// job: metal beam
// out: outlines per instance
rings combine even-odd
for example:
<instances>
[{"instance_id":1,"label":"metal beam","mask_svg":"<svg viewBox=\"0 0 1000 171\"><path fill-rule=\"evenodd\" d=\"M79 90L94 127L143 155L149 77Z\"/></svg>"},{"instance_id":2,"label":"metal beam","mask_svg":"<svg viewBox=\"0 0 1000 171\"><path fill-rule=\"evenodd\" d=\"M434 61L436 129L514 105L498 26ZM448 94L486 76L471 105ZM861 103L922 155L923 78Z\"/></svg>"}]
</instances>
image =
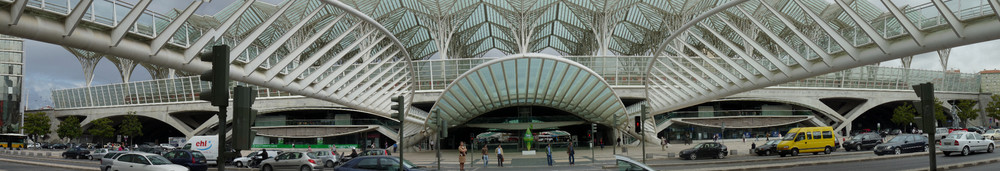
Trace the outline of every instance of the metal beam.
<instances>
[{"instance_id":1,"label":"metal beam","mask_svg":"<svg viewBox=\"0 0 1000 171\"><path fill-rule=\"evenodd\" d=\"M306 78L299 81L299 84L303 86L303 89L307 88L311 84L319 78L324 73L331 73L327 74L327 78L330 77L336 77L337 72L331 72L327 71L332 67L332 65L339 62L346 54L350 52L365 39L370 35L367 34L361 37L365 37L366 38L357 39L354 44L345 48L334 57L327 60L317 69L313 72L309 74ZM372 50L370 49L379 44L374 43L373 44L358 50L355 55L348 59L350 61L355 61L362 54L366 52ZM314 86L313 88L316 90L321 90L323 86ZM386 37L383 35L376 39L380 40ZM342 66L349 65L351 64L346 62ZM341 71L339 67L337 71Z\"/></svg>"},{"instance_id":2,"label":"metal beam","mask_svg":"<svg viewBox=\"0 0 1000 171\"><path fill-rule=\"evenodd\" d=\"M898 22L900 22L903 27L914 41L917 45L923 46L924 44L923 40L924 36L922 32L915 26L913 22L902 13L891 0L881 0L890 13L896 18Z\"/></svg>"},{"instance_id":3,"label":"metal beam","mask_svg":"<svg viewBox=\"0 0 1000 171\"><path fill-rule=\"evenodd\" d=\"M842 0L835 0L836 3L839 4L846 14L852 18L856 25L861 28L864 33L876 44L883 53L887 53L888 43L885 38L878 34L878 31L873 28L867 21L859 15L857 13L854 9L850 8L849 4L846 3Z\"/></svg>"},{"instance_id":4,"label":"metal beam","mask_svg":"<svg viewBox=\"0 0 1000 171\"><path fill-rule=\"evenodd\" d=\"M300 22L290 29L286 31L283 35L269 45L255 57L249 61L249 62L245 67L247 73L251 73L258 68L275 52L281 47L285 45L288 40L299 31L302 30L301 28L320 12L322 8L317 8L306 16L302 18ZM342 15L334 19L331 23L335 23L341 19L344 16ZM293 59L299 55L292 56L287 54L282 60L286 58ZM327 31L325 30L320 30L315 33L317 35L321 35ZM306 47L313 43L305 43L300 45ZM310 42L314 42L316 40L312 38Z\"/></svg>"},{"instance_id":5,"label":"metal beam","mask_svg":"<svg viewBox=\"0 0 1000 171\"><path fill-rule=\"evenodd\" d=\"M721 59L727 64L739 72L746 80L753 84L756 79L754 79L756 76L752 74L747 70L738 64L733 61L730 57L724 56L717 57ZM703 45L716 54L725 54L720 50L713 45L709 44L702 36L689 36L696 38ZM733 80L734 83L740 82L737 80ZM692 31L689 30L690 35Z\"/></svg>"},{"instance_id":6,"label":"metal beam","mask_svg":"<svg viewBox=\"0 0 1000 171\"><path fill-rule=\"evenodd\" d=\"M827 53L807 36L803 34L801 30L783 14L774 9L770 4L766 3L762 0L759 0L764 7L769 11L777 18L791 31L804 43L812 50L821 58L823 63L827 66L831 66L829 62L832 60L830 55Z\"/></svg>"},{"instance_id":7,"label":"metal beam","mask_svg":"<svg viewBox=\"0 0 1000 171\"><path fill-rule=\"evenodd\" d=\"M745 31L739 28L734 24L724 17L720 16L715 16L717 18L730 28L735 33L739 36L755 50L761 53L763 57L767 59L775 66L779 69L780 72L786 76L788 76L791 74L791 70L787 64L776 58L776 55L768 51L764 46L759 43L755 41L755 37L751 37L746 34Z\"/></svg>"},{"instance_id":8,"label":"metal beam","mask_svg":"<svg viewBox=\"0 0 1000 171\"><path fill-rule=\"evenodd\" d=\"M806 6L798 0L793 0L792 2L796 3L815 23L817 25L829 35L848 55L850 57L855 61L858 61L859 53L856 47L855 47L849 42L841 35L829 25L826 21L821 18Z\"/></svg>"},{"instance_id":9,"label":"metal beam","mask_svg":"<svg viewBox=\"0 0 1000 171\"><path fill-rule=\"evenodd\" d=\"M354 70L344 75L354 76L359 72L366 69L371 62L375 61L374 59L379 57L385 52L392 48L392 46L385 46L374 55L372 55L368 60L363 60L362 64L357 65ZM341 79L336 82L331 86L325 86L324 90L328 89L332 87L340 87L352 80L350 79ZM359 78L361 77L366 77L370 75L363 75L358 77L359 79L353 82L359 82L364 79ZM350 63L345 62L340 68L347 68ZM330 82L325 78L321 83L322 86ZM375 70L373 69L367 69L370 70ZM388 58L389 56L385 56Z\"/></svg>"},{"instance_id":10,"label":"metal beam","mask_svg":"<svg viewBox=\"0 0 1000 171\"><path fill-rule=\"evenodd\" d=\"M701 24L702 29L709 32L716 37L715 38L729 47L731 51L735 52L739 57L749 64L768 80L773 80L772 77L776 74L770 70L765 68L758 62L753 59L749 55L742 51L740 47L736 45L728 39L727 39L712 28L707 26L708 25ZM715 48L710 48L718 54L726 54L721 51ZM708 43L702 43L708 46L712 46ZM752 77L747 77L748 80L753 80ZM739 66L738 64L733 66ZM699 37L697 36L691 36L694 37ZM734 62L730 65L735 64ZM705 40L701 42L706 42Z\"/></svg>"},{"instance_id":11,"label":"metal beam","mask_svg":"<svg viewBox=\"0 0 1000 171\"><path fill-rule=\"evenodd\" d=\"M383 65L389 60L383 60L379 62L373 66L368 68L361 76L361 78L359 78L355 81L351 82L346 87L345 85L345 89L336 94L337 96L346 97L348 96L347 92L352 92L359 88L358 84L370 82L371 75L376 71L380 70ZM401 51L395 50L383 58L389 58L396 55ZM354 99L353 97L348 99ZM368 61L373 61L372 59Z\"/></svg>"},{"instance_id":12,"label":"metal beam","mask_svg":"<svg viewBox=\"0 0 1000 171\"><path fill-rule=\"evenodd\" d=\"M294 4L297 0L293 0L286 3L267 19L259 24L249 34L245 35L240 35L241 41L236 45L232 47L231 52L228 57L229 61L227 62L232 63L240 55L244 53L247 48L260 37L263 32L273 25L274 21L275 21L283 15L284 15L288 8ZM306 17L299 23L308 22L311 17ZM310 16L314 14L323 7L318 7L312 12ZM246 71L253 71L251 68ZM274 43L279 45L279 43ZM268 56L264 56L265 58Z\"/></svg>"},{"instance_id":13,"label":"metal beam","mask_svg":"<svg viewBox=\"0 0 1000 171\"><path fill-rule=\"evenodd\" d=\"M65 33L64 36L70 36L73 32L78 24L83 15L90 6L92 4L92 0L80 0L76 6L73 9L66 17L64 24Z\"/></svg>"},{"instance_id":14,"label":"metal beam","mask_svg":"<svg viewBox=\"0 0 1000 171\"><path fill-rule=\"evenodd\" d=\"M960 38L964 38L965 36L965 32L964 27L959 20L946 4L940 0L932 0L933 3L940 13L942 17L944 17L946 21L950 24L953 29L954 33Z\"/></svg>"},{"instance_id":15,"label":"metal beam","mask_svg":"<svg viewBox=\"0 0 1000 171\"><path fill-rule=\"evenodd\" d=\"M151 2L151 0L140 0L129 12L119 24L112 30L111 35L111 42L109 42L109 46L116 47L121 41L127 33L129 29L133 27L139 18Z\"/></svg>"},{"instance_id":16,"label":"metal beam","mask_svg":"<svg viewBox=\"0 0 1000 171\"><path fill-rule=\"evenodd\" d=\"M724 76L731 81L734 86L740 86L741 80L737 78L729 72L728 72L714 61L710 58L707 57L704 53L698 52L698 49L683 41L679 41L683 45L693 52L711 66L717 71L721 73ZM711 77L717 81L721 85L728 85L728 82L723 81L713 74L707 74ZM710 73L703 66L695 65L706 73ZM685 56L688 62L695 63L695 61Z\"/></svg>"},{"instance_id":17,"label":"metal beam","mask_svg":"<svg viewBox=\"0 0 1000 171\"><path fill-rule=\"evenodd\" d=\"M811 68L812 63L809 62L783 39L775 33L765 25L760 22L756 17L751 15L747 12L740 6L734 7L743 14L748 19L754 24L772 40L776 44L780 47L793 59L799 64L799 66L807 72L811 72ZM791 23L782 23L786 25L791 25Z\"/></svg>"},{"instance_id":18,"label":"metal beam","mask_svg":"<svg viewBox=\"0 0 1000 171\"><path fill-rule=\"evenodd\" d=\"M181 14L177 17L152 41L150 45L152 50L151 54L154 55L158 54L162 49L162 48L173 36L193 14L200 6L204 2L200 0L196 0L191 3Z\"/></svg>"},{"instance_id":19,"label":"metal beam","mask_svg":"<svg viewBox=\"0 0 1000 171\"><path fill-rule=\"evenodd\" d=\"M7 25L10 26L17 25L19 21L24 9L26 6L28 0L15 0L11 8L10 14L11 14L10 18L11 22Z\"/></svg>"},{"instance_id":20,"label":"metal beam","mask_svg":"<svg viewBox=\"0 0 1000 171\"><path fill-rule=\"evenodd\" d=\"M294 80L310 67L329 51L332 47L339 44L342 39L353 31L345 31L342 35L333 41L329 41L323 47L318 50L314 51L312 55L304 61L289 74L285 76L286 85L294 84ZM330 60L336 61L340 58L348 53L352 49L362 41L360 38L353 43L336 54ZM364 37L373 33L374 33L374 30L366 32ZM302 88L307 87L310 83L305 81ZM317 74L318 73L324 72L320 70L316 70Z\"/></svg>"},{"instance_id":21,"label":"metal beam","mask_svg":"<svg viewBox=\"0 0 1000 171\"><path fill-rule=\"evenodd\" d=\"M193 44L186 49L183 54L185 60L189 63L211 42L223 36L224 36L225 32L231 28L234 24L256 0L248 0L237 10L217 28L208 31L203 35Z\"/></svg>"},{"instance_id":22,"label":"metal beam","mask_svg":"<svg viewBox=\"0 0 1000 171\"><path fill-rule=\"evenodd\" d=\"M993 11L995 16L1000 16L1000 1L996 0L987 0L989 3ZM996 17L999 19L1000 19L1000 17Z\"/></svg>"},{"instance_id":23,"label":"metal beam","mask_svg":"<svg viewBox=\"0 0 1000 171\"><path fill-rule=\"evenodd\" d=\"M302 43L299 47L288 53L276 64L270 67L264 74L266 78L272 79L289 65L293 60L298 59L301 54L311 46L304 46L312 44L326 33L322 31L318 31L311 36ZM344 15L340 15L335 21L328 23L319 30L328 30L334 26L338 21L344 17ZM343 32L335 41L327 42L327 44L337 42L351 32ZM362 23L356 23L351 27L346 30L352 30L356 27ZM258 65L255 67L259 67L259 63Z\"/></svg>"}]
</instances>

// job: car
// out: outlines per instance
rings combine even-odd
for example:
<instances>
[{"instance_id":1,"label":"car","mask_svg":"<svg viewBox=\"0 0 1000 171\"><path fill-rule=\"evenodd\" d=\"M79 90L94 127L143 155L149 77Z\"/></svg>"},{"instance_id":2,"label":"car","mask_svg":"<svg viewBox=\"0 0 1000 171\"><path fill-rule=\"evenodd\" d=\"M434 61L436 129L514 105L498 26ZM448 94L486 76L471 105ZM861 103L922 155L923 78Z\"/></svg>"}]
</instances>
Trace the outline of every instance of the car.
<instances>
[{"instance_id":1,"label":"car","mask_svg":"<svg viewBox=\"0 0 1000 171\"><path fill-rule=\"evenodd\" d=\"M110 151L111 150L109 150L105 148L100 148L102 149L96 149L89 154L88 159L93 160L99 160Z\"/></svg>"},{"instance_id":2,"label":"car","mask_svg":"<svg viewBox=\"0 0 1000 171\"><path fill-rule=\"evenodd\" d=\"M983 129L976 127L969 127L965 129L969 131L970 132L975 132L980 134L984 133L984 129Z\"/></svg>"},{"instance_id":3,"label":"car","mask_svg":"<svg viewBox=\"0 0 1000 171\"><path fill-rule=\"evenodd\" d=\"M206 163L206 158L202 153L198 151L186 150L181 149L179 150L175 150L168 152L164 153L162 156L167 159L171 162L175 164L181 165L187 168L191 171L206 171L208 167Z\"/></svg>"},{"instance_id":4,"label":"car","mask_svg":"<svg viewBox=\"0 0 1000 171\"><path fill-rule=\"evenodd\" d=\"M90 157L89 156L90 151L87 150L82 148L71 148L61 154L62 157L65 158L71 158L78 159Z\"/></svg>"},{"instance_id":5,"label":"car","mask_svg":"<svg viewBox=\"0 0 1000 171\"><path fill-rule=\"evenodd\" d=\"M836 138L831 127L802 127L798 128L792 128L777 146L779 156L784 157L787 155L796 156L801 152L817 154L820 153L830 154L836 146Z\"/></svg>"},{"instance_id":6,"label":"car","mask_svg":"<svg viewBox=\"0 0 1000 171\"><path fill-rule=\"evenodd\" d=\"M316 163L320 159L316 156L305 152L285 152L271 158L263 160L260 165L262 171L287 170L298 170L302 171L321 170L323 165Z\"/></svg>"},{"instance_id":7,"label":"car","mask_svg":"<svg viewBox=\"0 0 1000 171\"><path fill-rule=\"evenodd\" d=\"M369 149L362 152L358 155L361 156L379 155L391 155L390 151L385 149Z\"/></svg>"},{"instance_id":8,"label":"car","mask_svg":"<svg viewBox=\"0 0 1000 171\"><path fill-rule=\"evenodd\" d=\"M927 139L921 135L913 134L901 134L892 138L892 139L885 143L877 145L873 150L874 153L879 156L887 154L900 154L908 152L912 152L927 151Z\"/></svg>"},{"instance_id":9,"label":"car","mask_svg":"<svg viewBox=\"0 0 1000 171\"><path fill-rule=\"evenodd\" d=\"M779 140L773 140L766 142L766 143L756 147L757 148L753 149L755 153L759 156L767 156L778 153L777 152L777 150L776 145L781 141Z\"/></svg>"},{"instance_id":10,"label":"car","mask_svg":"<svg viewBox=\"0 0 1000 171\"><path fill-rule=\"evenodd\" d=\"M52 149L66 149L69 147L65 144L54 144L50 146L48 146Z\"/></svg>"},{"instance_id":11,"label":"car","mask_svg":"<svg viewBox=\"0 0 1000 171\"><path fill-rule=\"evenodd\" d=\"M172 163L167 159L159 155L145 152L128 152L117 157L107 170L116 171L185 171L189 169L186 167Z\"/></svg>"},{"instance_id":12,"label":"car","mask_svg":"<svg viewBox=\"0 0 1000 171\"><path fill-rule=\"evenodd\" d=\"M943 152L945 156L949 156L953 153L958 152L962 155L968 155L975 152L984 151L989 153L993 153L995 145L993 140L987 140L979 134L974 132L955 132L948 135L940 141L938 149Z\"/></svg>"},{"instance_id":13,"label":"car","mask_svg":"<svg viewBox=\"0 0 1000 171\"><path fill-rule=\"evenodd\" d=\"M679 157L684 158L690 160L695 160L699 158L708 157L713 157L718 159L722 159L728 155L728 149L725 145L715 142L707 142L705 143L701 143L696 145L692 148L683 150L680 153Z\"/></svg>"},{"instance_id":14,"label":"car","mask_svg":"<svg viewBox=\"0 0 1000 171\"><path fill-rule=\"evenodd\" d=\"M160 146L158 147L163 148L168 150L172 150L176 149L176 146L174 146L170 144L164 143L162 143L158 145Z\"/></svg>"},{"instance_id":15,"label":"car","mask_svg":"<svg viewBox=\"0 0 1000 171\"><path fill-rule=\"evenodd\" d=\"M33 144L29 144L25 147L27 148L32 149L37 149L41 147L41 144L39 143L31 143Z\"/></svg>"},{"instance_id":16,"label":"car","mask_svg":"<svg viewBox=\"0 0 1000 171\"><path fill-rule=\"evenodd\" d=\"M397 156L377 155L375 156L361 156L346 162L339 166L333 169L336 171L357 171L380 170L394 170L417 171L422 171L423 168L415 165L408 161L404 160L403 161L404 168L401 170L399 164L400 160Z\"/></svg>"},{"instance_id":17,"label":"car","mask_svg":"<svg viewBox=\"0 0 1000 171\"><path fill-rule=\"evenodd\" d=\"M340 158L341 155L335 154L337 153L333 151L321 150L320 151L316 151L310 152L320 158L322 162L324 167L332 168L339 164Z\"/></svg>"},{"instance_id":18,"label":"car","mask_svg":"<svg viewBox=\"0 0 1000 171\"><path fill-rule=\"evenodd\" d=\"M871 149L878 145L882 143L883 138L879 134L871 133L866 133L864 134L860 134L855 136L851 139L844 142L843 146L846 151L856 150L857 151L862 151L866 149Z\"/></svg>"},{"instance_id":19,"label":"car","mask_svg":"<svg viewBox=\"0 0 1000 171\"><path fill-rule=\"evenodd\" d=\"M984 137L991 140L996 140L1000 139L1000 129L991 129L989 130L988 130L984 133L981 135Z\"/></svg>"},{"instance_id":20,"label":"car","mask_svg":"<svg viewBox=\"0 0 1000 171\"><path fill-rule=\"evenodd\" d=\"M109 170L111 165L117 157L128 152L124 151L109 151L108 153L103 156L100 157L100 167L102 171L107 171Z\"/></svg>"},{"instance_id":21,"label":"car","mask_svg":"<svg viewBox=\"0 0 1000 171\"><path fill-rule=\"evenodd\" d=\"M893 129L889 131L889 135L897 135L902 134L902 130L898 129Z\"/></svg>"},{"instance_id":22,"label":"car","mask_svg":"<svg viewBox=\"0 0 1000 171\"><path fill-rule=\"evenodd\" d=\"M623 171L654 171L656 170L652 168L633 159L624 156L616 155L615 154L616 164L618 170Z\"/></svg>"},{"instance_id":23,"label":"car","mask_svg":"<svg viewBox=\"0 0 1000 171\"><path fill-rule=\"evenodd\" d=\"M257 156L260 152L259 149L258 151L254 151L247 155L243 157L239 157L234 159L232 162L236 167L249 167L253 157ZM272 157L276 156L281 153L283 151L267 150L267 155L268 154L269 158Z\"/></svg>"}]
</instances>

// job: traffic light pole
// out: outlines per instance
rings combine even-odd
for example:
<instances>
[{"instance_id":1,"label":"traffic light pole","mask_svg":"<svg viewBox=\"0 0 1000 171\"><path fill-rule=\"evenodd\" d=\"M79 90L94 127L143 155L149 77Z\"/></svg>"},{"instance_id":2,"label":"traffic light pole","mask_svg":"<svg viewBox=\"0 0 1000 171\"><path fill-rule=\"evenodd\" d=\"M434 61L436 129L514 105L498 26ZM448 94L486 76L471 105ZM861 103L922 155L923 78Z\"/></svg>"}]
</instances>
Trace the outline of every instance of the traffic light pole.
<instances>
[{"instance_id":1,"label":"traffic light pole","mask_svg":"<svg viewBox=\"0 0 1000 171\"><path fill-rule=\"evenodd\" d=\"M646 161L646 150L645 141L644 126L641 126L640 124L640 132L641 138L640 140L642 148L642 161L645 165ZM642 109L640 113L641 115L641 119L639 122L642 124L644 124L644 120L646 119L646 114L648 111L647 107L644 103L641 107L641 109Z\"/></svg>"},{"instance_id":2,"label":"traffic light pole","mask_svg":"<svg viewBox=\"0 0 1000 171\"><path fill-rule=\"evenodd\" d=\"M226 138L226 134L225 130L228 128L226 128L227 106L219 106L219 111L218 116L219 120L218 132L218 138L217 145L219 145L217 154L219 154L216 159L217 171L225 171L225 166L224 162L227 161L226 155L221 155L229 152L227 147Z\"/></svg>"}]
</instances>

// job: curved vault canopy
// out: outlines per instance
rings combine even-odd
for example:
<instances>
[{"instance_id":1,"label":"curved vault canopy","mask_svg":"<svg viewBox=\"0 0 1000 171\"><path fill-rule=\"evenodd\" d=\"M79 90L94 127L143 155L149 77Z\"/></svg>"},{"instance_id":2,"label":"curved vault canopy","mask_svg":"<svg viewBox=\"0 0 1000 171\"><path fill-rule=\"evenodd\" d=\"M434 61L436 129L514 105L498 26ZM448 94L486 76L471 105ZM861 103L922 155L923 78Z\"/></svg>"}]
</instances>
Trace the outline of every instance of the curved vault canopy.
<instances>
[{"instance_id":1,"label":"curved vault canopy","mask_svg":"<svg viewBox=\"0 0 1000 171\"><path fill-rule=\"evenodd\" d=\"M464 123L487 112L507 107L518 106L544 106L566 111L592 122L611 124L614 116L622 117L626 114L624 104L605 80L592 70L578 63L564 58L543 54L520 54L496 59L477 66L460 76L445 89L432 108L431 113L426 123L429 128L436 128L437 124L433 120L438 114L449 123L458 124Z\"/></svg>"}]
</instances>

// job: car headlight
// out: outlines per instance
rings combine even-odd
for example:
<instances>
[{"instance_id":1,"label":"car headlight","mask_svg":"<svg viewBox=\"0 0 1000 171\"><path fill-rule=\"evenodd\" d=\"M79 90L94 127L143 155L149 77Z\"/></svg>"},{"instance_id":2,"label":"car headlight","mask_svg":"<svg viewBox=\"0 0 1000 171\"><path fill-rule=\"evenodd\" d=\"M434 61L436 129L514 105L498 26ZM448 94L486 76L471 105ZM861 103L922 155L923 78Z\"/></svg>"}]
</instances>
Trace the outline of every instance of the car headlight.
<instances>
[{"instance_id":1,"label":"car headlight","mask_svg":"<svg viewBox=\"0 0 1000 171\"><path fill-rule=\"evenodd\" d=\"M786 146L783 147L783 149L788 149L790 147L786 145Z\"/></svg>"}]
</instances>

